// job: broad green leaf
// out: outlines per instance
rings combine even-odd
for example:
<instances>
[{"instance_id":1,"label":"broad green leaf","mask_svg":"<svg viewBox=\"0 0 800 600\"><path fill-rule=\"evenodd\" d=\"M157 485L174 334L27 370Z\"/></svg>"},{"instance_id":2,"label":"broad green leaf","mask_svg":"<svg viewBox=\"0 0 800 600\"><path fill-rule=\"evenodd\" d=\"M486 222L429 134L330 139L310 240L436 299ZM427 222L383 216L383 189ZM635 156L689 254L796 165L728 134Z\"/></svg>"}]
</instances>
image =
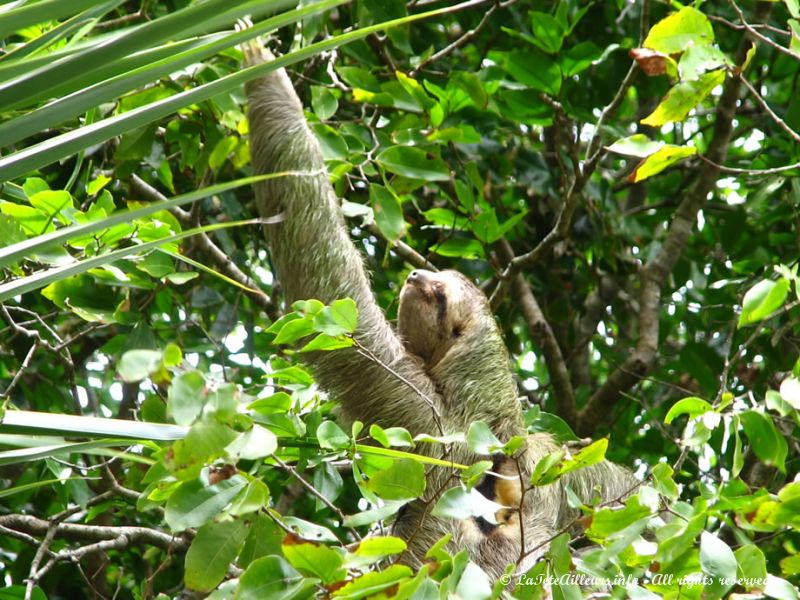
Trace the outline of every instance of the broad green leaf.
<instances>
[{"instance_id":1,"label":"broad green leaf","mask_svg":"<svg viewBox=\"0 0 800 600\"><path fill-rule=\"evenodd\" d=\"M196 479L204 466L225 455L226 447L236 439L237 433L227 426L210 419L205 419L197 422L190 430L184 439L176 441L163 461L164 466L179 480L184 481Z\"/></svg>"},{"instance_id":2,"label":"broad green leaf","mask_svg":"<svg viewBox=\"0 0 800 600\"><path fill-rule=\"evenodd\" d=\"M449 170L446 164L442 159L432 155L418 148L402 146L393 146L383 151L376 157L376 161L389 172L409 178L430 181L448 181L450 176Z\"/></svg>"},{"instance_id":3,"label":"broad green leaf","mask_svg":"<svg viewBox=\"0 0 800 600\"><path fill-rule=\"evenodd\" d=\"M246 484L246 480L240 474L213 485L208 485L197 479L183 483L174 491L167 501L164 516L165 523L174 531L178 532L190 527L199 527L209 522L233 499Z\"/></svg>"},{"instance_id":4,"label":"broad green leaf","mask_svg":"<svg viewBox=\"0 0 800 600\"><path fill-rule=\"evenodd\" d=\"M358 314L358 310L355 302L352 299L347 298L334 301L331 305L324 308L315 315L313 320L314 326L316 331L324 333L330 336L339 336L346 333L353 333L356 329Z\"/></svg>"},{"instance_id":5,"label":"broad green leaf","mask_svg":"<svg viewBox=\"0 0 800 600\"><path fill-rule=\"evenodd\" d=\"M732 62L717 46L709 44L703 45L692 45L682 55L678 65L682 81L686 81L698 79L704 73L718 69L722 67L732 67Z\"/></svg>"},{"instance_id":6,"label":"broad green leaf","mask_svg":"<svg viewBox=\"0 0 800 600\"><path fill-rule=\"evenodd\" d=\"M314 112L320 120L325 121L334 115L338 107L338 100L332 91L324 86L311 86L311 104Z\"/></svg>"},{"instance_id":7,"label":"broad green leaf","mask_svg":"<svg viewBox=\"0 0 800 600\"><path fill-rule=\"evenodd\" d=\"M696 147L682 146L677 146L666 144L660 149L643 160L628 177L628 180L632 182L638 182L653 176L659 173L674 163L687 157L695 155L697 151Z\"/></svg>"},{"instance_id":8,"label":"broad green leaf","mask_svg":"<svg viewBox=\"0 0 800 600\"><path fill-rule=\"evenodd\" d=\"M369 189L369 195L375 221L382 233L390 242L400 238L404 235L406 228L406 223L404 217L402 208L398 199L391 191L380 185L376 184L370 184Z\"/></svg>"},{"instance_id":9,"label":"broad green leaf","mask_svg":"<svg viewBox=\"0 0 800 600\"><path fill-rule=\"evenodd\" d=\"M788 452L788 448L786 440L778 430L770 417L760 412L752 410L740 414L739 417L750 442L751 448L759 459L768 465L777 467L781 472L785 472L784 462Z\"/></svg>"},{"instance_id":10,"label":"broad green leaf","mask_svg":"<svg viewBox=\"0 0 800 600\"><path fill-rule=\"evenodd\" d=\"M255 423L250 429L242 433L231 443L226 448L227 453L231 456L241 459L250 460L255 460L264 458L269 455L273 454L277 448L277 438L271 431Z\"/></svg>"},{"instance_id":11,"label":"broad green leaf","mask_svg":"<svg viewBox=\"0 0 800 600\"><path fill-rule=\"evenodd\" d=\"M484 422L477 421L470 424L467 434L467 442L470 450L481 455L490 455L499 450L503 445Z\"/></svg>"},{"instance_id":12,"label":"broad green leaf","mask_svg":"<svg viewBox=\"0 0 800 600\"><path fill-rule=\"evenodd\" d=\"M246 516L252 519L256 515L269 508L270 496L269 488L259 479L253 479L248 482L246 487L242 490L232 502L230 506L226 511L227 514L235 517L240 516Z\"/></svg>"},{"instance_id":13,"label":"broad green leaf","mask_svg":"<svg viewBox=\"0 0 800 600\"><path fill-rule=\"evenodd\" d=\"M664 142L651 140L644 134L634 134L634 135L618 140L608 147L609 151L624 155L634 156L642 158L648 157L656 152L664 146Z\"/></svg>"},{"instance_id":14,"label":"broad green leaf","mask_svg":"<svg viewBox=\"0 0 800 600\"><path fill-rule=\"evenodd\" d=\"M693 45L706 45L714 42L714 36L713 29L709 20L702 12L692 7L685 7L654 24L643 43L644 47L650 48L670 55L683 52Z\"/></svg>"},{"instance_id":15,"label":"broad green leaf","mask_svg":"<svg viewBox=\"0 0 800 600\"><path fill-rule=\"evenodd\" d=\"M708 532L702 532L700 543L700 563L704 573L711 578L711 584L705 587L704 597L713 598L720 598L735 585L737 577L737 563L735 555L729 546L715 535Z\"/></svg>"},{"instance_id":16,"label":"broad green leaf","mask_svg":"<svg viewBox=\"0 0 800 600\"><path fill-rule=\"evenodd\" d=\"M341 349L353 346L354 342L353 338L342 335L334 337L323 333L320 333L304 346L300 350L301 353L316 351L329 351Z\"/></svg>"},{"instance_id":17,"label":"broad green leaf","mask_svg":"<svg viewBox=\"0 0 800 600\"><path fill-rule=\"evenodd\" d=\"M559 466L565 454L564 450L559 450L550 453L542 458L537 462L531 475L530 481L531 485L536 486L548 485L558 479Z\"/></svg>"},{"instance_id":18,"label":"broad green leaf","mask_svg":"<svg viewBox=\"0 0 800 600\"><path fill-rule=\"evenodd\" d=\"M308 317L303 318L288 320L284 323L274 340L273 343L278 344L289 344L313 334L315 330L313 318Z\"/></svg>"},{"instance_id":19,"label":"broad green leaf","mask_svg":"<svg viewBox=\"0 0 800 600\"><path fill-rule=\"evenodd\" d=\"M340 450L348 447L350 443L350 438L337 424L331 421L323 421L317 429L316 434L320 447L333 450Z\"/></svg>"},{"instance_id":20,"label":"broad green leaf","mask_svg":"<svg viewBox=\"0 0 800 600\"><path fill-rule=\"evenodd\" d=\"M680 400L671 407L664 419L665 424L671 424L674 419L684 414L688 415L690 419L697 417L713 409L712 405L703 399L696 397L688 397Z\"/></svg>"},{"instance_id":21,"label":"broad green leaf","mask_svg":"<svg viewBox=\"0 0 800 600\"><path fill-rule=\"evenodd\" d=\"M185 583L189 588L203 592L212 591L224 578L230 565L233 561L244 543L248 530L245 522L239 519L222 522L209 522L198 529L197 534L193 539L185 558Z\"/></svg>"},{"instance_id":22,"label":"broad green leaf","mask_svg":"<svg viewBox=\"0 0 800 600\"><path fill-rule=\"evenodd\" d=\"M239 580L239 588L236 594L236 600L298 600L308 598L311 594L319 580L312 578L305 578L298 572L283 558L279 556L264 556L251 562Z\"/></svg>"},{"instance_id":23,"label":"broad green leaf","mask_svg":"<svg viewBox=\"0 0 800 600\"><path fill-rule=\"evenodd\" d=\"M571 77L583 71L592 65L596 61L600 60L605 52L593 42L589 41L585 41L579 43L560 54L558 58L564 77Z\"/></svg>"},{"instance_id":24,"label":"broad green leaf","mask_svg":"<svg viewBox=\"0 0 800 600\"><path fill-rule=\"evenodd\" d=\"M125 352L120 359L117 366L117 371L122 380L130 383L140 381L146 378L152 373L159 369L162 359L162 352L158 350L137 349Z\"/></svg>"},{"instance_id":25,"label":"broad green leaf","mask_svg":"<svg viewBox=\"0 0 800 600\"><path fill-rule=\"evenodd\" d=\"M549 14L544 12L532 11L530 14L533 32L540 48L546 52L552 54L557 53L561 48L566 32L562 24L555 18Z\"/></svg>"},{"instance_id":26,"label":"broad green leaf","mask_svg":"<svg viewBox=\"0 0 800 600\"><path fill-rule=\"evenodd\" d=\"M397 537L389 536L376 536L366 538L359 542L354 549L350 550L354 555L364 557L382 557L401 553L406 549L407 545L405 541Z\"/></svg>"},{"instance_id":27,"label":"broad green leaf","mask_svg":"<svg viewBox=\"0 0 800 600\"><path fill-rule=\"evenodd\" d=\"M253 410L262 414L281 413L288 412L292 405L292 399L290 395L285 392L277 392L277 393L265 398L258 399L247 406L248 410Z\"/></svg>"},{"instance_id":28,"label":"broad green leaf","mask_svg":"<svg viewBox=\"0 0 800 600\"><path fill-rule=\"evenodd\" d=\"M167 404L168 415L172 417L178 425L191 425L200 414L206 402L208 394L204 377L199 371L190 371L176 377L172 382L168 391Z\"/></svg>"},{"instance_id":29,"label":"broad green leaf","mask_svg":"<svg viewBox=\"0 0 800 600\"><path fill-rule=\"evenodd\" d=\"M320 578L325 585L343 579L346 573L343 568L344 556L342 552L326 546L314 543L306 542L292 536L287 536L282 545L282 553L292 566L301 571Z\"/></svg>"},{"instance_id":30,"label":"broad green leaf","mask_svg":"<svg viewBox=\"0 0 800 600\"><path fill-rule=\"evenodd\" d=\"M379 593L398 584L404 580L412 576L413 572L410 568L404 565L394 564L383 570L370 572L360 576L333 592L332 597L350 600L358 600L363 598L378 597Z\"/></svg>"},{"instance_id":31,"label":"broad green leaf","mask_svg":"<svg viewBox=\"0 0 800 600\"><path fill-rule=\"evenodd\" d=\"M780 397L787 403L796 410L800 410L800 381L797 377L791 376L784 379L780 386Z\"/></svg>"},{"instance_id":32,"label":"broad green leaf","mask_svg":"<svg viewBox=\"0 0 800 600\"><path fill-rule=\"evenodd\" d=\"M570 472L600 463L605 457L605 453L608 446L608 438L602 438L590 444L578 452L570 459L565 461L561 466L559 470L559 475L563 475Z\"/></svg>"},{"instance_id":33,"label":"broad green leaf","mask_svg":"<svg viewBox=\"0 0 800 600\"><path fill-rule=\"evenodd\" d=\"M450 237L440 244L436 245L432 250L437 254L447 257L455 257L467 259L475 259L484 256L484 252L483 247L479 241L475 239L460 237Z\"/></svg>"},{"instance_id":34,"label":"broad green leaf","mask_svg":"<svg viewBox=\"0 0 800 600\"><path fill-rule=\"evenodd\" d=\"M759 580L764 581L767 576L766 560L763 551L754 544L750 543L740 547L734 553L738 565L737 573L740 583L747 590L757 589L761 587L758 583Z\"/></svg>"},{"instance_id":35,"label":"broad green leaf","mask_svg":"<svg viewBox=\"0 0 800 600\"><path fill-rule=\"evenodd\" d=\"M701 75L695 80L678 83L672 87L653 112L641 121L642 124L657 127L669 122L683 121L691 110L706 98L716 86L722 84L727 74L724 70L716 70Z\"/></svg>"},{"instance_id":36,"label":"broad green leaf","mask_svg":"<svg viewBox=\"0 0 800 600\"><path fill-rule=\"evenodd\" d=\"M505 56L504 67L515 79L533 89L545 92L552 95L557 95L561 87L562 76L560 68L556 62L542 53L526 51L512 51Z\"/></svg>"},{"instance_id":37,"label":"broad green leaf","mask_svg":"<svg viewBox=\"0 0 800 600\"><path fill-rule=\"evenodd\" d=\"M413 460L400 460L394 462L390 467L378 472L367 481L366 485L367 489L383 499L390 500L408 500L418 498L422 495L426 487L425 470L422 464Z\"/></svg>"},{"instance_id":38,"label":"broad green leaf","mask_svg":"<svg viewBox=\"0 0 800 600\"><path fill-rule=\"evenodd\" d=\"M783 306L790 287L789 280L782 278L776 281L766 279L758 282L745 293L742 303L742 312L738 321L739 328L761 321Z\"/></svg>"}]
</instances>

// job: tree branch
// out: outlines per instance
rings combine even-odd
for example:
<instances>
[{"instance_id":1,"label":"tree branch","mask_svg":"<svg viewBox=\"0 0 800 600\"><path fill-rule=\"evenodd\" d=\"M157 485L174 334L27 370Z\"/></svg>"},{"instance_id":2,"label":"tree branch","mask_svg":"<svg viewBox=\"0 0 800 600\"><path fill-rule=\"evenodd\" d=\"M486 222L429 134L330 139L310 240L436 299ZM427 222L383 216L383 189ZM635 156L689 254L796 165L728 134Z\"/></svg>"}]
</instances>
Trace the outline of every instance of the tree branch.
<instances>
[{"instance_id":1,"label":"tree branch","mask_svg":"<svg viewBox=\"0 0 800 600\"><path fill-rule=\"evenodd\" d=\"M512 284L512 295L516 304L526 323L530 334L542 350L553 387L557 413L574 428L576 421L576 412L575 397L568 370L558 342L552 328L543 313L536 299L530 286L522 274L518 273L514 277ZM498 243L498 252L505 263L513 259L513 251L509 243L504 239Z\"/></svg>"},{"instance_id":2,"label":"tree branch","mask_svg":"<svg viewBox=\"0 0 800 600\"><path fill-rule=\"evenodd\" d=\"M128 526L109 526L87 525L72 523L58 523L55 528L54 537L68 541L87 542L91 543L118 539L123 535L129 544L144 544L172 551L184 552L189 548L190 538L185 534L176 536L157 530L144 527ZM14 514L0 516L0 534L4 534L6 529L31 536L45 536L51 525L50 521L28 515Z\"/></svg>"},{"instance_id":3,"label":"tree branch","mask_svg":"<svg viewBox=\"0 0 800 600\"><path fill-rule=\"evenodd\" d=\"M652 260L640 269L641 283L639 305L639 337L634 351L608 378L579 412L577 434L583 436L592 434L597 425L607 420L621 393L630 389L652 368L656 360L659 340L659 318L662 287L686 247L700 209L713 189L720 171L711 164L708 169L700 172L693 185L680 203L662 245ZM741 91L742 79L738 77L730 77L726 80L717 108L714 133L705 155L712 163L719 164L724 162L730 141L737 104ZM742 37L737 53L737 64L742 63L751 44L750 33ZM771 7L767 2L760 2L756 9L756 18L763 21Z\"/></svg>"},{"instance_id":4,"label":"tree branch","mask_svg":"<svg viewBox=\"0 0 800 600\"><path fill-rule=\"evenodd\" d=\"M256 287L254 280L237 266L230 257L217 246L206 233L200 233L193 238L198 248L211 258L223 274L245 287L259 290L250 296L260 305L270 318L274 320L278 317L277 310L271 298L265 293ZM133 173L130 182L133 189L144 197L154 202L162 202L168 199L164 195ZM190 213L179 208L171 210L182 223L192 220Z\"/></svg>"}]
</instances>

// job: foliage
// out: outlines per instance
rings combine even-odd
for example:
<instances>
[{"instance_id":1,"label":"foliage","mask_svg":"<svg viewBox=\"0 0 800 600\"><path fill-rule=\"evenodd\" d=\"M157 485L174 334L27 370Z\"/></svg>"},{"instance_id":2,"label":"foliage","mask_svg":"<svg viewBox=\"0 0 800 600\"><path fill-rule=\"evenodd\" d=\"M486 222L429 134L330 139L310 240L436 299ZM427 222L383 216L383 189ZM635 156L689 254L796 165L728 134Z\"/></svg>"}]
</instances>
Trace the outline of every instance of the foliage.
<instances>
[{"instance_id":1,"label":"foliage","mask_svg":"<svg viewBox=\"0 0 800 600\"><path fill-rule=\"evenodd\" d=\"M0 597L176 597L191 589L218 598L385 597L580 597L596 585L618 597L718 598L733 592L796 599L800 557L797 425L800 406L798 244L800 95L797 91L800 20L798 2L686 5L650 2L468 2L456 5L375 0L292 2L46 0L3 4L0 14L0 181L0 397L4 416L0 428L0 572L7 587ZM500 441L481 423L447 438L357 423L347 432L337 423L334 403L303 366L303 353L351 347L358 314L348 298L325 306L312 298L285 308L253 211L243 83L279 66L290 66L356 243L364 249L379 301L391 318L396 311L397 286L411 267L457 268L484 285L515 361L530 431L549 431L564 443L591 435L600 439L583 449L558 452L540 462L529 485L548 485L563 474L608 457L633 468L644 481L634 495L610 506L582 506L583 518L553 540L545 560L493 583L463 553L449 554L442 539L420 571L402 565L405 543L377 526L425 491L425 469L448 468L462 479L430 509L442 518L492 517L497 507L473 489L492 464L454 465L416 453L424 444L466 443L479 454L518 452L520 440ZM242 70L239 43L271 33L283 56L272 63ZM234 29L235 21L249 14L256 25Z\"/></svg>"}]
</instances>

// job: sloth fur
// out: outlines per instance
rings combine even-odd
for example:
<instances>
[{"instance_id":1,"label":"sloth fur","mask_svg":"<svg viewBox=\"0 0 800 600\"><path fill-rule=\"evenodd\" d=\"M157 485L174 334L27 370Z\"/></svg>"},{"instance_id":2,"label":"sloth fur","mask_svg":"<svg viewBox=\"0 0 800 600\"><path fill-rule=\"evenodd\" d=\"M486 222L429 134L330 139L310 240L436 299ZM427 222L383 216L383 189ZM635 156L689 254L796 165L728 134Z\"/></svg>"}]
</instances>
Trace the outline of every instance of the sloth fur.
<instances>
[{"instance_id":1,"label":"sloth fur","mask_svg":"<svg viewBox=\"0 0 800 600\"><path fill-rule=\"evenodd\" d=\"M319 144L304 119L302 106L285 71L280 69L247 84L253 171L260 174L291 171L313 172L309 175L287 175L256 184L255 190L259 213L268 218L283 213L282 222L265 227L265 234L287 303L314 297L327 304L348 296L356 302L360 316L354 338L366 353L356 348L310 354L308 360L321 387L340 401L343 418L387 427L404 426L413 435L446 433L465 432L474 420L485 421L500 441L527 435L527 446L516 459L496 458L493 472L476 489L508 509L497 512L497 525L478 518L459 522L432 517L429 513L439 494L459 482L450 469L429 468L425 496L401 509L393 531L409 543L403 561L415 567L421 564L428 549L445 533L452 534L451 550L466 548L472 560L495 578L513 563L519 572L527 569L546 551L547 541L578 514L567 505L565 486L569 486L584 502L623 497L636 484L629 472L607 461L569 474L553 484L528 490L522 499L521 482L527 482L537 461L559 448L549 434L527 434L507 350L485 295L465 277L451 270L438 273L417 270L410 275L401 294L397 332L391 327L374 298L361 256L350 239L337 198L329 183ZM447 458L464 465L481 460L463 445L454 445ZM259 44L245 47L246 60L250 65L273 58ZM441 457L440 445L419 444L417 451Z\"/></svg>"}]
</instances>

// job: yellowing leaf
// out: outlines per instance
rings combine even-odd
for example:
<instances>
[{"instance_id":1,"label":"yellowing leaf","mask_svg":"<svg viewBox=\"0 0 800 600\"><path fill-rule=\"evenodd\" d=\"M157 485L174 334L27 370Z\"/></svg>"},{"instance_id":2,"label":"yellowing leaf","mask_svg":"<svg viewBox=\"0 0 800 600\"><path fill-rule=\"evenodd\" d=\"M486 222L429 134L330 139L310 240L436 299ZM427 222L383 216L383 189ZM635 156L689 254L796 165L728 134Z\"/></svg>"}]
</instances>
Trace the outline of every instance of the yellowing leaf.
<instances>
[{"instance_id":1,"label":"yellowing leaf","mask_svg":"<svg viewBox=\"0 0 800 600\"><path fill-rule=\"evenodd\" d=\"M643 124L658 127L668 122L683 121L691 109L695 107L710 94L713 89L724 81L726 72L722 69L700 75L697 80L683 82L673 86L661 102L651 114L640 122Z\"/></svg>"},{"instance_id":2,"label":"yellowing leaf","mask_svg":"<svg viewBox=\"0 0 800 600\"><path fill-rule=\"evenodd\" d=\"M628 178L630 182L638 182L648 178L659 173L669 166L678 161L689 156L696 154L696 148L685 146L666 145L649 156L637 166Z\"/></svg>"},{"instance_id":3,"label":"yellowing leaf","mask_svg":"<svg viewBox=\"0 0 800 600\"><path fill-rule=\"evenodd\" d=\"M642 46L668 54L674 54L682 52L692 45L713 43L714 39L713 29L709 20L704 14L692 7L686 7L670 15L653 26Z\"/></svg>"}]
</instances>

